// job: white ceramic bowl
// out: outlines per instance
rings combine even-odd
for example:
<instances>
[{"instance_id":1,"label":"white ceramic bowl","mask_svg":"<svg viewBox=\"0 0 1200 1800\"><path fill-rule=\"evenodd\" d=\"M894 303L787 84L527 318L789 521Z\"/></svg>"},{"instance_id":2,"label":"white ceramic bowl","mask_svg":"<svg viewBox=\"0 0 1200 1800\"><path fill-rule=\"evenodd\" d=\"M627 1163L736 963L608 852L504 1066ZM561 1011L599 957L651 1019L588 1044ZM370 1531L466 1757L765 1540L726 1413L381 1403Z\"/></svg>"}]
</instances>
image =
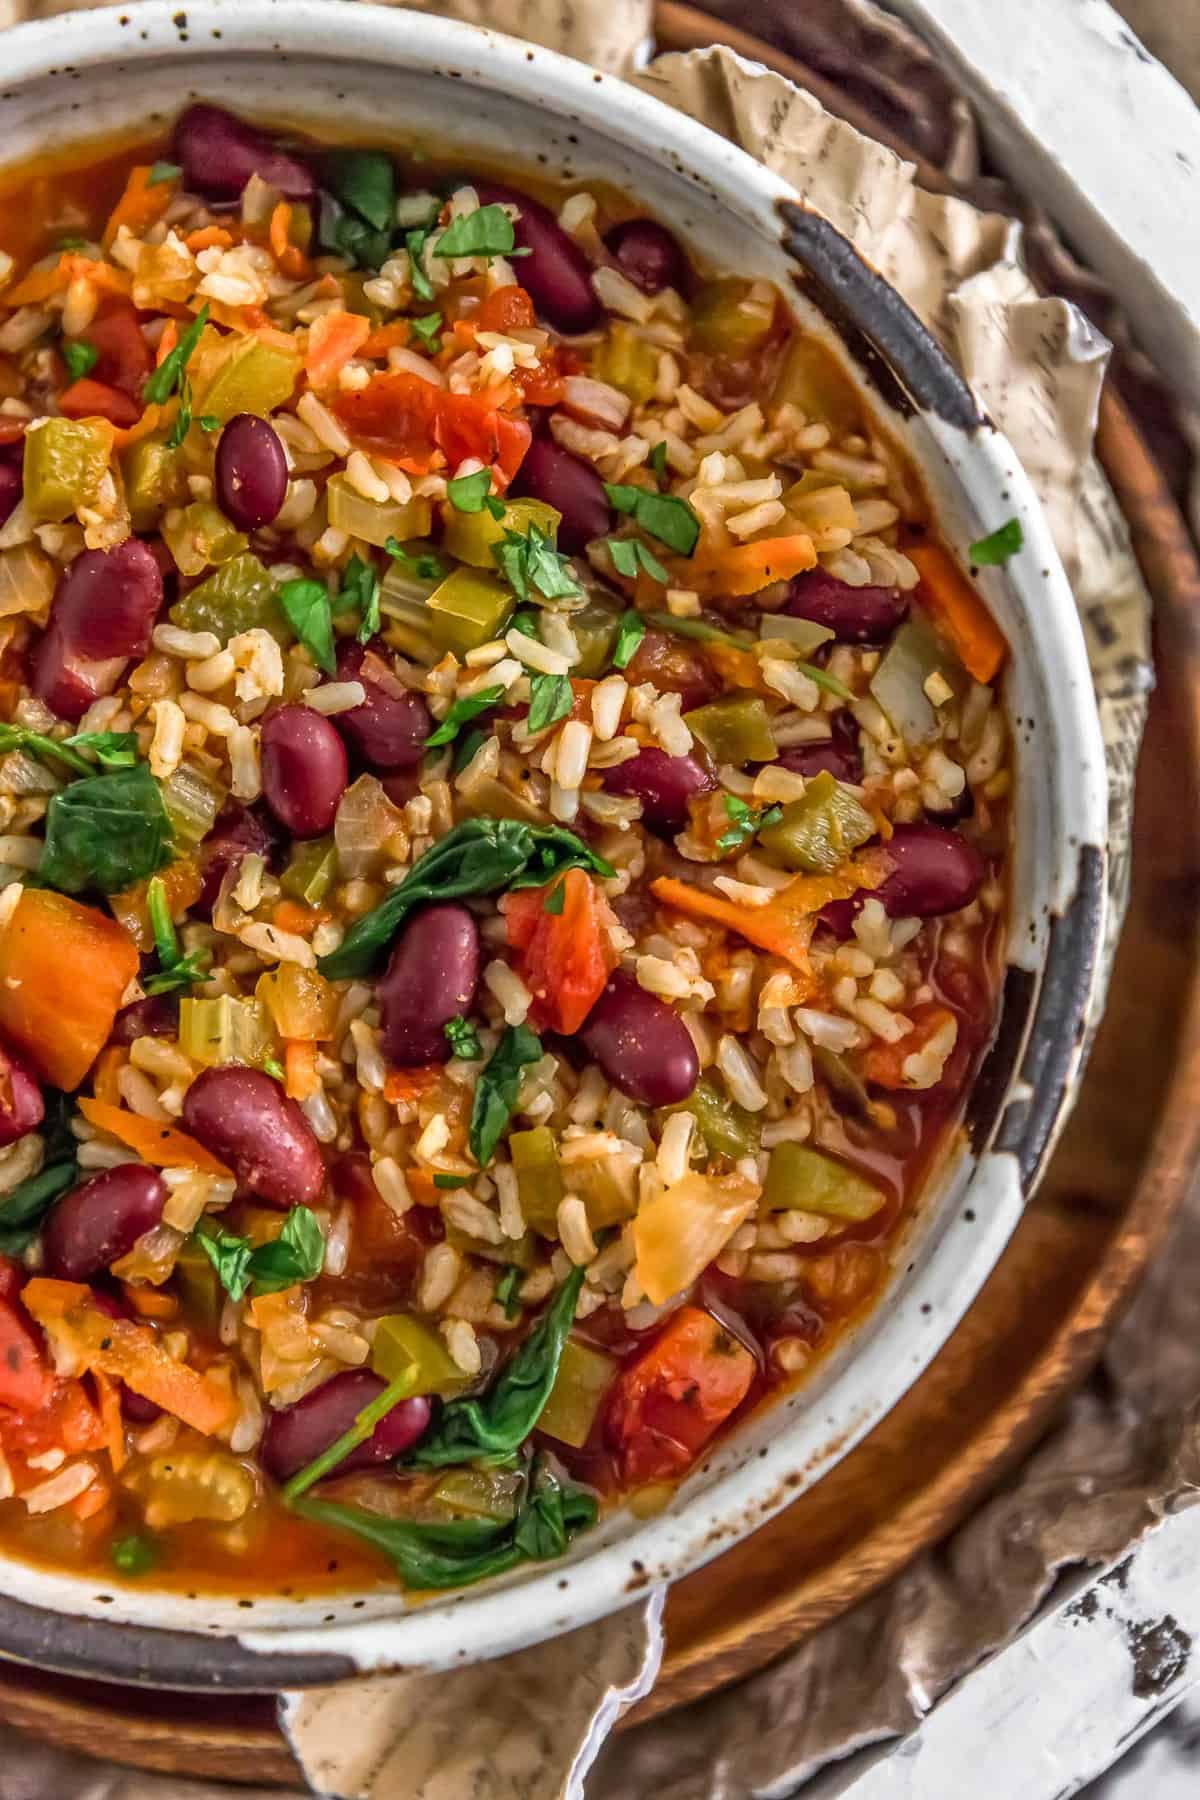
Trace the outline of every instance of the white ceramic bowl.
<instances>
[{"instance_id":1,"label":"white ceramic bowl","mask_svg":"<svg viewBox=\"0 0 1200 1800\"><path fill-rule=\"evenodd\" d=\"M1004 569L983 570L979 582L1013 646L1006 691L1016 748L1015 845L1008 968L997 1035L973 1091L966 1129L929 1191L897 1259L889 1290L864 1326L837 1349L807 1386L765 1408L704 1458L664 1513L646 1522L618 1510L576 1541L568 1558L415 1608L397 1592L238 1602L122 1589L100 1595L93 1581L2 1562L0 1652L73 1673L185 1687L279 1688L397 1664L435 1668L505 1653L616 1610L647 1586L692 1571L788 1503L832 1466L894 1405L946 1340L1003 1251L1063 1114L1076 1076L1103 928L1106 803L1104 760L1084 643L1066 580L1025 474L941 353L893 291L774 175L682 114L586 66L480 29L401 11L315 0L188 0L185 14L176 3L81 13L4 33L0 95L0 153L7 164L71 140L170 119L194 97L257 115L388 138L423 138L440 150L566 178L604 178L636 196L718 266L764 275L795 296L797 313L829 338L924 475L942 533L966 561L966 546L1015 514L1026 546Z\"/></svg>"}]
</instances>

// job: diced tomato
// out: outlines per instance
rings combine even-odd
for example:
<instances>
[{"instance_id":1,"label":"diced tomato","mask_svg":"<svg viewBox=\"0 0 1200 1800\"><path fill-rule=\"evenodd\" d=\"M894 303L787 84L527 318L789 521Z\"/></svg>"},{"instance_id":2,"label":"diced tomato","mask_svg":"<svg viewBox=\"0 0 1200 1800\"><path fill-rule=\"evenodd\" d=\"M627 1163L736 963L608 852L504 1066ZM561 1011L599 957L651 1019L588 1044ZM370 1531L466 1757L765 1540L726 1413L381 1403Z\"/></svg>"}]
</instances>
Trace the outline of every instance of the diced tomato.
<instances>
[{"instance_id":1,"label":"diced tomato","mask_svg":"<svg viewBox=\"0 0 1200 1800\"><path fill-rule=\"evenodd\" d=\"M0 1444L9 1460L21 1459L26 1462L51 1450L61 1450L69 1454L102 1448L106 1440L99 1413L79 1379L57 1381L48 1376L47 1398L34 1411L12 1412L0 1406Z\"/></svg>"},{"instance_id":2,"label":"diced tomato","mask_svg":"<svg viewBox=\"0 0 1200 1800\"><path fill-rule=\"evenodd\" d=\"M597 884L583 869L570 869L560 883L511 893L502 900L509 942L517 952L520 971L534 998L533 1015L540 1026L570 1035L578 1031L595 1005L618 958L609 934L617 919ZM561 886L562 910L557 913L546 911L546 901Z\"/></svg>"},{"instance_id":3,"label":"diced tomato","mask_svg":"<svg viewBox=\"0 0 1200 1800\"><path fill-rule=\"evenodd\" d=\"M536 324L536 311L530 295L521 287L511 285L496 289L483 300L479 307L470 317L470 321L477 329L507 335L515 330L533 328Z\"/></svg>"},{"instance_id":4,"label":"diced tomato","mask_svg":"<svg viewBox=\"0 0 1200 1800\"><path fill-rule=\"evenodd\" d=\"M129 395L117 388L85 376L70 385L59 395L59 410L63 416L73 419L103 417L122 430L130 427L140 418L142 409Z\"/></svg>"},{"instance_id":5,"label":"diced tomato","mask_svg":"<svg viewBox=\"0 0 1200 1800\"><path fill-rule=\"evenodd\" d=\"M54 1387L54 1378L45 1359L39 1336L32 1325L20 1315L9 1301L0 1302L0 1404L21 1412L36 1412L46 1404Z\"/></svg>"},{"instance_id":6,"label":"diced tomato","mask_svg":"<svg viewBox=\"0 0 1200 1800\"><path fill-rule=\"evenodd\" d=\"M25 1272L22 1267L15 1259L8 1257L0 1257L0 1301L12 1303L17 1298L25 1278Z\"/></svg>"},{"instance_id":7,"label":"diced tomato","mask_svg":"<svg viewBox=\"0 0 1200 1800\"><path fill-rule=\"evenodd\" d=\"M332 404L335 412L357 444L393 460L412 473L428 473L438 451L452 470L469 457L494 465L502 486L507 486L520 466L533 435L528 424L503 413L484 396L454 394L404 370L377 374L364 389L339 394Z\"/></svg>"},{"instance_id":8,"label":"diced tomato","mask_svg":"<svg viewBox=\"0 0 1200 1800\"><path fill-rule=\"evenodd\" d=\"M955 1015L947 1008L934 1002L924 1002L907 1009L906 1016L912 1020L912 1029L894 1043L874 1042L861 1059L860 1067L865 1080L890 1090L931 1091L927 1090L912 1090L904 1075L903 1066L908 1057L918 1052L946 1025L956 1023Z\"/></svg>"},{"instance_id":9,"label":"diced tomato","mask_svg":"<svg viewBox=\"0 0 1200 1800\"><path fill-rule=\"evenodd\" d=\"M96 381L118 389L140 403L142 386L153 368L153 353L142 334L135 309L130 303L118 297L109 300L102 306L82 337L97 349L99 356L91 374Z\"/></svg>"},{"instance_id":10,"label":"diced tomato","mask_svg":"<svg viewBox=\"0 0 1200 1800\"><path fill-rule=\"evenodd\" d=\"M347 1264L337 1283L351 1289L360 1303L384 1306L410 1296L428 1243L441 1234L440 1215L432 1208L416 1204L401 1216L395 1213L382 1198L373 1180L369 1156L361 1150L340 1155L330 1168L330 1182L336 1198L349 1200L353 1208L353 1227Z\"/></svg>"},{"instance_id":11,"label":"diced tomato","mask_svg":"<svg viewBox=\"0 0 1200 1800\"><path fill-rule=\"evenodd\" d=\"M682 1473L747 1396L757 1369L752 1353L711 1314L689 1305L674 1314L660 1336L619 1375L610 1400L606 1423L607 1437L620 1462L622 1478L631 1485L672 1477Z\"/></svg>"},{"instance_id":12,"label":"diced tomato","mask_svg":"<svg viewBox=\"0 0 1200 1800\"><path fill-rule=\"evenodd\" d=\"M565 392L564 379L553 352L540 357L535 368L517 367L513 372L512 378L526 405L555 406L562 400Z\"/></svg>"}]
</instances>

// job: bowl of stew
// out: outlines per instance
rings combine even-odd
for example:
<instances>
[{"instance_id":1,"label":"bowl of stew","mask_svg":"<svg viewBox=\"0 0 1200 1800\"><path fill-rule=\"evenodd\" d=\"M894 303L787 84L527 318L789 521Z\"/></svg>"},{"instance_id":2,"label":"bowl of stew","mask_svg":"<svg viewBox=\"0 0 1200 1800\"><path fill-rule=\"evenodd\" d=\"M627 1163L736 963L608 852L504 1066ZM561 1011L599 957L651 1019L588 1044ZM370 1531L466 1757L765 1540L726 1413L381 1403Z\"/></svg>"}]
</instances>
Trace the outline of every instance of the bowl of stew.
<instances>
[{"instance_id":1,"label":"bowl of stew","mask_svg":"<svg viewBox=\"0 0 1200 1800\"><path fill-rule=\"evenodd\" d=\"M384 9L210 2L26 26L7 35L0 184L0 920L0 1648L48 1666L162 1684L262 1687L498 1654L590 1620L706 1560L817 1479L893 1405L944 1342L1000 1255L1062 1117L1079 1063L1104 919L1105 770L1086 657L1070 593L1025 475L941 352L886 282L776 178L729 144L620 81L484 30Z\"/></svg>"}]
</instances>

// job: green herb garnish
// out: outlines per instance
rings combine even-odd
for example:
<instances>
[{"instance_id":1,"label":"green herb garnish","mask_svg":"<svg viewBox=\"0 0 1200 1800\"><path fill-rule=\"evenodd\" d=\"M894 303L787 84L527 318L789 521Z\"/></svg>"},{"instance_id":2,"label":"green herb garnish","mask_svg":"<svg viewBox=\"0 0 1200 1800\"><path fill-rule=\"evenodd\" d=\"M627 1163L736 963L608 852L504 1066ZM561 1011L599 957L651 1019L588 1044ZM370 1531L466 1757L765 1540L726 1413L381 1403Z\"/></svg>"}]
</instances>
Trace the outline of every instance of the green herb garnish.
<instances>
[{"instance_id":1,"label":"green herb garnish","mask_svg":"<svg viewBox=\"0 0 1200 1800\"><path fill-rule=\"evenodd\" d=\"M487 741L487 736L482 730L475 728L457 741L452 762L452 772L457 775L471 762L478 751Z\"/></svg>"},{"instance_id":2,"label":"green herb garnish","mask_svg":"<svg viewBox=\"0 0 1200 1800\"><path fill-rule=\"evenodd\" d=\"M147 187L175 181L180 178L183 172L181 166L167 161L157 161L152 164L146 179Z\"/></svg>"},{"instance_id":3,"label":"green herb garnish","mask_svg":"<svg viewBox=\"0 0 1200 1800\"><path fill-rule=\"evenodd\" d=\"M437 1189L445 1191L457 1191L467 1185L468 1177L456 1174L438 1173L433 1175L433 1184Z\"/></svg>"},{"instance_id":4,"label":"green herb garnish","mask_svg":"<svg viewBox=\"0 0 1200 1800\"><path fill-rule=\"evenodd\" d=\"M543 912L552 916L562 916L565 906L565 882L559 881L549 891L543 904Z\"/></svg>"},{"instance_id":5,"label":"green herb garnish","mask_svg":"<svg viewBox=\"0 0 1200 1800\"><path fill-rule=\"evenodd\" d=\"M695 618L681 618L667 612L653 612L645 616L648 622L670 633L702 642L722 643L741 649L751 649L755 640L745 636L721 630Z\"/></svg>"},{"instance_id":6,"label":"green herb garnish","mask_svg":"<svg viewBox=\"0 0 1200 1800\"><path fill-rule=\"evenodd\" d=\"M81 733L64 740L65 746L78 751L90 751L103 769L115 769L135 766L138 758L138 740L136 734L131 732L107 732Z\"/></svg>"},{"instance_id":7,"label":"green herb garnish","mask_svg":"<svg viewBox=\"0 0 1200 1800\"><path fill-rule=\"evenodd\" d=\"M612 657L613 666L619 670L624 670L632 659L645 636L647 622L637 610L629 609L621 617Z\"/></svg>"},{"instance_id":8,"label":"green herb garnish","mask_svg":"<svg viewBox=\"0 0 1200 1800\"><path fill-rule=\"evenodd\" d=\"M254 1246L249 1238L226 1232L205 1217L196 1228L195 1237L213 1265L224 1290L235 1301L240 1301L251 1286L257 1294L269 1294L316 1278L324 1263L325 1243L316 1215L306 1206L295 1206L290 1210L276 1239Z\"/></svg>"},{"instance_id":9,"label":"green herb garnish","mask_svg":"<svg viewBox=\"0 0 1200 1800\"><path fill-rule=\"evenodd\" d=\"M686 557L693 553L700 534L700 520L688 502L680 497L662 494L631 485L604 483L605 491L610 502L618 511L631 516L640 527L676 553Z\"/></svg>"},{"instance_id":10,"label":"green herb garnish","mask_svg":"<svg viewBox=\"0 0 1200 1800\"><path fill-rule=\"evenodd\" d=\"M147 889L147 908L160 965L159 971L145 982L146 994L155 995L187 988L207 978L211 962L209 952L198 949L185 955L182 951L170 909L165 885L161 877L155 876L149 881Z\"/></svg>"},{"instance_id":11,"label":"green herb garnish","mask_svg":"<svg viewBox=\"0 0 1200 1800\"><path fill-rule=\"evenodd\" d=\"M438 311L423 316L411 318L409 322L414 333L430 356L435 356L440 352L441 344L439 333L443 324L443 317Z\"/></svg>"},{"instance_id":12,"label":"green herb garnish","mask_svg":"<svg viewBox=\"0 0 1200 1800\"><path fill-rule=\"evenodd\" d=\"M507 529L501 542L492 546L492 554L501 572L521 600L530 601L534 591L545 599L578 598L582 592L566 558L536 524L531 523L526 534Z\"/></svg>"},{"instance_id":13,"label":"green herb garnish","mask_svg":"<svg viewBox=\"0 0 1200 1800\"><path fill-rule=\"evenodd\" d=\"M661 479L665 478L667 471L667 445L665 441L660 441L651 448L648 460L648 465L655 474Z\"/></svg>"},{"instance_id":14,"label":"green herb garnish","mask_svg":"<svg viewBox=\"0 0 1200 1800\"><path fill-rule=\"evenodd\" d=\"M160 1553L157 1541L147 1534L138 1533L112 1541L109 1554L113 1567L126 1576L136 1577L145 1574L157 1564Z\"/></svg>"},{"instance_id":15,"label":"green herb garnish","mask_svg":"<svg viewBox=\"0 0 1200 1800\"><path fill-rule=\"evenodd\" d=\"M504 516L505 506L501 500L491 494L492 477L491 470L486 467L469 475L450 480L447 484L447 496L456 509L467 514L477 514L486 508L496 520Z\"/></svg>"},{"instance_id":16,"label":"green herb garnish","mask_svg":"<svg viewBox=\"0 0 1200 1800\"><path fill-rule=\"evenodd\" d=\"M72 894L94 889L113 894L158 871L170 860L171 829L159 786L144 763L135 767L80 779L51 798L47 812L44 849L37 873L42 883Z\"/></svg>"},{"instance_id":17,"label":"green herb garnish","mask_svg":"<svg viewBox=\"0 0 1200 1800\"><path fill-rule=\"evenodd\" d=\"M209 317L209 309L206 303L173 348L146 380L142 390L142 399L148 404L165 404L182 384L187 365L198 344Z\"/></svg>"},{"instance_id":18,"label":"green herb garnish","mask_svg":"<svg viewBox=\"0 0 1200 1800\"><path fill-rule=\"evenodd\" d=\"M410 280L414 295L427 302L435 299L435 291L423 265L424 249L429 236L429 227L410 230L405 234L405 245L410 261Z\"/></svg>"},{"instance_id":19,"label":"green herb garnish","mask_svg":"<svg viewBox=\"0 0 1200 1800\"><path fill-rule=\"evenodd\" d=\"M542 1054L541 1040L525 1024L506 1028L494 1053L477 1080L469 1129L470 1148L481 1168L489 1163L515 1111L525 1067L539 1060Z\"/></svg>"},{"instance_id":20,"label":"green herb garnish","mask_svg":"<svg viewBox=\"0 0 1200 1800\"><path fill-rule=\"evenodd\" d=\"M739 849L756 835L759 830L778 823L782 816L782 806L776 805L759 809L752 808L743 800L727 793L724 797L724 805L727 817L731 820L731 826L716 841L716 848L727 851Z\"/></svg>"},{"instance_id":21,"label":"green herb garnish","mask_svg":"<svg viewBox=\"0 0 1200 1800\"><path fill-rule=\"evenodd\" d=\"M80 1172L76 1157L78 1145L70 1128L70 1103L67 1096L57 1090L45 1090L45 1119L41 1128L44 1147L43 1167L0 1197L0 1255L19 1257L36 1236L43 1220L56 1200L80 1180Z\"/></svg>"},{"instance_id":22,"label":"green herb garnish","mask_svg":"<svg viewBox=\"0 0 1200 1800\"><path fill-rule=\"evenodd\" d=\"M666 585L670 582L669 573L640 539L632 538L624 539L608 538L606 544L616 572L629 579L636 579L640 569L646 571L653 579Z\"/></svg>"},{"instance_id":23,"label":"green herb garnish","mask_svg":"<svg viewBox=\"0 0 1200 1800\"><path fill-rule=\"evenodd\" d=\"M326 184L339 202L354 212L376 231L388 231L395 223L396 191L394 166L390 157L379 150L340 149L331 152L326 159L324 171Z\"/></svg>"},{"instance_id":24,"label":"green herb garnish","mask_svg":"<svg viewBox=\"0 0 1200 1800\"><path fill-rule=\"evenodd\" d=\"M356 635L360 643L366 644L380 630L380 581L373 566L356 554L350 558L344 570L340 590L331 605L331 612L334 617L346 611L359 611L360 624Z\"/></svg>"},{"instance_id":25,"label":"green herb garnish","mask_svg":"<svg viewBox=\"0 0 1200 1800\"><path fill-rule=\"evenodd\" d=\"M448 572L446 566L434 552L411 553L393 536L389 536L384 545L386 554L404 566L410 566L417 579L434 582L444 579Z\"/></svg>"},{"instance_id":26,"label":"green herb garnish","mask_svg":"<svg viewBox=\"0 0 1200 1800\"><path fill-rule=\"evenodd\" d=\"M444 1025L444 1034L454 1056L463 1060L471 1061L480 1059L483 1053L477 1031L473 1023L461 1015L457 1015Z\"/></svg>"},{"instance_id":27,"label":"green herb garnish","mask_svg":"<svg viewBox=\"0 0 1200 1800\"><path fill-rule=\"evenodd\" d=\"M972 563L978 566L994 566L1003 565L1021 550L1024 544L1023 530L1019 518L1013 517L990 534L970 546L968 554Z\"/></svg>"},{"instance_id":28,"label":"green herb garnish","mask_svg":"<svg viewBox=\"0 0 1200 1800\"><path fill-rule=\"evenodd\" d=\"M433 732L425 741L426 748L436 748L454 741L462 726L498 703L504 697L505 689L499 685L485 689L474 695L456 700Z\"/></svg>"},{"instance_id":29,"label":"green herb garnish","mask_svg":"<svg viewBox=\"0 0 1200 1800\"><path fill-rule=\"evenodd\" d=\"M529 732L535 733L554 725L569 715L575 701L570 679L565 675L538 673L531 677L531 702L526 722Z\"/></svg>"},{"instance_id":30,"label":"green herb garnish","mask_svg":"<svg viewBox=\"0 0 1200 1800\"><path fill-rule=\"evenodd\" d=\"M508 1264L496 1282L494 1293L494 1302L503 1309L506 1318L510 1320L516 1317L522 1309L519 1292L524 1280L524 1271L517 1264Z\"/></svg>"},{"instance_id":31,"label":"green herb garnish","mask_svg":"<svg viewBox=\"0 0 1200 1800\"><path fill-rule=\"evenodd\" d=\"M301 643L308 648L317 666L331 677L336 671L332 624L332 606L329 594L324 584L313 578L299 578L282 583L277 592L278 601Z\"/></svg>"},{"instance_id":32,"label":"green herb garnish","mask_svg":"<svg viewBox=\"0 0 1200 1800\"><path fill-rule=\"evenodd\" d=\"M452 219L434 247L433 256L444 258L510 256L514 250L515 239L513 222L505 208L498 204L490 204Z\"/></svg>"},{"instance_id":33,"label":"green herb garnish","mask_svg":"<svg viewBox=\"0 0 1200 1800\"><path fill-rule=\"evenodd\" d=\"M82 339L63 342L61 349L62 358L73 381L77 381L88 375L99 360L99 350L94 344Z\"/></svg>"}]
</instances>

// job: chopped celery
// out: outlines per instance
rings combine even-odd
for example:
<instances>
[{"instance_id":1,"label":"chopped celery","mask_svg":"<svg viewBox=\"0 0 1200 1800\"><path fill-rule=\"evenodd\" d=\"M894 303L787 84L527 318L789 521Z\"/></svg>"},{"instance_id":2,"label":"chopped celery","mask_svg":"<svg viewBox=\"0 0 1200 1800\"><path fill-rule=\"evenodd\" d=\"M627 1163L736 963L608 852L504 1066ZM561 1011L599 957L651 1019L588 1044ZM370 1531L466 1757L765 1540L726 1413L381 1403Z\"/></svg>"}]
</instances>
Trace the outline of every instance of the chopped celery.
<instances>
[{"instance_id":1,"label":"chopped celery","mask_svg":"<svg viewBox=\"0 0 1200 1800\"><path fill-rule=\"evenodd\" d=\"M289 862L280 879L281 888L293 898L314 907L320 906L325 899L337 875L337 851L332 835L298 843L293 846Z\"/></svg>"},{"instance_id":2,"label":"chopped celery","mask_svg":"<svg viewBox=\"0 0 1200 1800\"><path fill-rule=\"evenodd\" d=\"M427 621L435 646L443 652L449 651L461 658L468 652L500 636L506 627L516 603L515 594L495 577L461 566L445 579L429 597L426 606Z\"/></svg>"},{"instance_id":3,"label":"chopped celery","mask_svg":"<svg viewBox=\"0 0 1200 1800\"><path fill-rule=\"evenodd\" d=\"M465 1467L452 1470L442 1477L430 1498L433 1505L459 1515L502 1521L511 1519L515 1514L523 1479L521 1471Z\"/></svg>"},{"instance_id":4,"label":"chopped celery","mask_svg":"<svg viewBox=\"0 0 1200 1800\"><path fill-rule=\"evenodd\" d=\"M248 538L234 528L217 506L207 501L197 501L183 508L170 511L162 521L161 534L180 572L187 576L197 575L210 566L222 565L242 556L248 548Z\"/></svg>"},{"instance_id":5,"label":"chopped celery","mask_svg":"<svg viewBox=\"0 0 1200 1800\"><path fill-rule=\"evenodd\" d=\"M196 417L209 416L226 421L245 411L265 417L291 399L302 361L299 353L282 344L268 343L252 336L230 339L214 333L218 343L212 354L207 344L191 365L194 392L193 405Z\"/></svg>"},{"instance_id":6,"label":"chopped celery","mask_svg":"<svg viewBox=\"0 0 1200 1800\"><path fill-rule=\"evenodd\" d=\"M402 539L427 536L432 522L432 505L428 499L413 498L406 502L390 500L380 502L365 497L353 488L345 474L339 473L330 477L326 487L329 525L376 547L384 548L390 538Z\"/></svg>"},{"instance_id":7,"label":"chopped celery","mask_svg":"<svg viewBox=\"0 0 1200 1800\"><path fill-rule=\"evenodd\" d=\"M273 1056L277 1041L265 1009L258 1001L223 995L213 999L188 997L181 1000L178 1039L182 1052L205 1066L217 1066L232 1063L261 1068L264 1058Z\"/></svg>"},{"instance_id":8,"label":"chopped celery","mask_svg":"<svg viewBox=\"0 0 1200 1800\"><path fill-rule=\"evenodd\" d=\"M579 659L572 669L572 674L582 679L598 679L608 670L617 640L624 610L617 604L594 598L582 610L572 615L571 626L579 652Z\"/></svg>"},{"instance_id":9,"label":"chopped celery","mask_svg":"<svg viewBox=\"0 0 1200 1800\"><path fill-rule=\"evenodd\" d=\"M573 1338L569 1338L564 1346L554 1384L538 1421L538 1429L561 1442L581 1449L588 1441L603 1400L616 1374L616 1364L613 1358Z\"/></svg>"},{"instance_id":10,"label":"chopped celery","mask_svg":"<svg viewBox=\"0 0 1200 1800\"><path fill-rule=\"evenodd\" d=\"M23 499L31 518L38 523L61 522L82 506L95 500L108 467L113 439L112 428L105 422L52 417L30 427L25 434L23 460Z\"/></svg>"},{"instance_id":11,"label":"chopped celery","mask_svg":"<svg viewBox=\"0 0 1200 1800\"><path fill-rule=\"evenodd\" d=\"M655 347L637 334L631 325L617 320L610 325L607 336L594 352L591 372L596 379L607 383L624 393L637 405L642 405L654 395L657 380L659 353Z\"/></svg>"},{"instance_id":12,"label":"chopped celery","mask_svg":"<svg viewBox=\"0 0 1200 1800\"><path fill-rule=\"evenodd\" d=\"M797 332L788 344L772 396L772 410L784 404L794 405L807 419L817 419L829 424L835 440L860 430L862 422L861 406L854 386L829 349L815 337Z\"/></svg>"},{"instance_id":13,"label":"chopped celery","mask_svg":"<svg viewBox=\"0 0 1200 1800\"><path fill-rule=\"evenodd\" d=\"M169 610L172 622L186 630L213 632L224 646L231 637L257 627L263 627L282 643L291 643L295 637L278 601L275 581L264 565L254 555L245 554L234 557L203 582L192 589Z\"/></svg>"},{"instance_id":14,"label":"chopped celery","mask_svg":"<svg viewBox=\"0 0 1200 1800\"><path fill-rule=\"evenodd\" d=\"M774 293L765 284L730 278L712 282L701 289L693 304L690 342L699 349L732 357L744 357L760 348L772 331L775 311Z\"/></svg>"},{"instance_id":15,"label":"chopped celery","mask_svg":"<svg viewBox=\"0 0 1200 1800\"><path fill-rule=\"evenodd\" d=\"M414 1381L408 1391L412 1394L447 1394L456 1392L466 1384L467 1378L454 1362L439 1336L414 1316L407 1314L392 1314L378 1320L372 1347L371 1364L372 1371L390 1383L411 1372Z\"/></svg>"},{"instance_id":16,"label":"chopped celery","mask_svg":"<svg viewBox=\"0 0 1200 1800\"><path fill-rule=\"evenodd\" d=\"M126 451L121 465L133 529L142 533L156 528L164 512L169 508L185 505L190 497L186 471L179 450L168 448L165 437L143 438Z\"/></svg>"},{"instance_id":17,"label":"chopped celery","mask_svg":"<svg viewBox=\"0 0 1200 1800\"><path fill-rule=\"evenodd\" d=\"M182 763L161 785L162 798L177 844L187 848L195 846L208 835L227 796L228 789L212 772L189 763Z\"/></svg>"},{"instance_id":18,"label":"chopped celery","mask_svg":"<svg viewBox=\"0 0 1200 1800\"><path fill-rule=\"evenodd\" d=\"M867 1176L804 1144L785 1142L776 1146L771 1153L763 1203L768 1210L799 1210L850 1223L862 1222L874 1216L886 1203L886 1194Z\"/></svg>"},{"instance_id":19,"label":"chopped celery","mask_svg":"<svg viewBox=\"0 0 1200 1800\"><path fill-rule=\"evenodd\" d=\"M851 853L875 834L876 822L849 789L824 770L809 781L803 797L786 805L778 822L760 831L759 842L789 868L815 873L833 873Z\"/></svg>"},{"instance_id":20,"label":"chopped celery","mask_svg":"<svg viewBox=\"0 0 1200 1800\"><path fill-rule=\"evenodd\" d=\"M517 1174L519 1196L523 1213L528 1225L545 1238L557 1238L557 1210L565 1192L554 1136L547 1126L512 1133L509 1138L510 1157Z\"/></svg>"},{"instance_id":21,"label":"chopped celery","mask_svg":"<svg viewBox=\"0 0 1200 1800\"><path fill-rule=\"evenodd\" d=\"M898 628L870 682L870 691L899 735L908 743L920 744L932 741L940 732L937 706L964 693L970 682L956 656L927 626L911 618Z\"/></svg>"},{"instance_id":22,"label":"chopped celery","mask_svg":"<svg viewBox=\"0 0 1200 1800\"><path fill-rule=\"evenodd\" d=\"M561 514L548 504L532 499L517 499L506 504L501 518L494 518L486 506L473 513L460 510L449 501L443 509L443 547L447 554L464 563L491 571L496 569L491 547L502 542L507 530L525 536L534 524L554 545Z\"/></svg>"},{"instance_id":23,"label":"chopped celery","mask_svg":"<svg viewBox=\"0 0 1200 1800\"><path fill-rule=\"evenodd\" d=\"M745 763L775 760L778 754L764 700L754 695L739 692L689 712L684 717L689 728L719 764L731 764L739 767Z\"/></svg>"},{"instance_id":24,"label":"chopped celery","mask_svg":"<svg viewBox=\"0 0 1200 1800\"><path fill-rule=\"evenodd\" d=\"M753 1115L722 1094L708 1078L704 1076L698 1083L687 1100L668 1110L689 1112L694 1117L698 1131L709 1153L736 1159L758 1151L760 1136L760 1122Z\"/></svg>"},{"instance_id":25,"label":"chopped celery","mask_svg":"<svg viewBox=\"0 0 1200 1800\"><path fill-rule=\"evenodd\" d=\"M179 1291L186 1314L212 1327L218 1323L225 1297L214 1264L194 1238L190 1238L179 1249L174 1268L174 1282Z\"/></svg>"}]
</instances>

